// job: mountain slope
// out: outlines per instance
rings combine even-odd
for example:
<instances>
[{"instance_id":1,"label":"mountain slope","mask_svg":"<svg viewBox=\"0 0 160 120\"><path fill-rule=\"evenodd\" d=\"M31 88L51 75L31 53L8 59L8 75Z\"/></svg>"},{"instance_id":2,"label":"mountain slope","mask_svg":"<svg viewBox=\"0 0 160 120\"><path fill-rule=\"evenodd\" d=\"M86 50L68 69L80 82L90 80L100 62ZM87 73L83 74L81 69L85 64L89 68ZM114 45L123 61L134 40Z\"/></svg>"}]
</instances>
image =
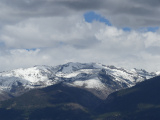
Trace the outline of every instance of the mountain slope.
<instances>
[{"instance_id":1,"label":"mountain slope","mask_svg":"<svg viewBox=\"0 0 160 120\"><path fill-rule=\"evenodd\" d=\"M12 117L12 120L53 120L51 119L58 120L160 120L160 98L159 94L160 88L160 76L148 80L140 83L133 87L121 90L110 94L106 100L102 100L97 97L91 93L83 89L69 86L63 83L56 84L45 88L32 90L18 97L3 101L0 102L0 118L4 120L10 120Z\"/></svg>"},{"instance_id":2,"label":"mountain slope","mask_svg":"<svg viewBox=\"0 0 160 120\"><path fill-rule=\"evenodd\" d=\"M132 88L121 90L110 95L109 96L105 102L99 109L100 109L102 115L100 115L98 120L114 119L119 120L156 120L160 119L160 76L156 77L138 84Z\"/></svg>"},{"instance_id":3,"label":"mountain slope","mask_svg":"<svg viewBox=\"0 0 160 120\"><path fill-rule=\"evenodd\" d=\"M67 63L67 64L55 66L56 67L46 66L35 66L30 68L22 69L23 68L0 73L0 92L5 94L9 96L6 99L10 97L18 96L32 89L42 88L62 82L67 85L70 86L82 88L91 92L97 96L102 99L104 99L111 93L118 90L126 88L131 87L137 84L137 83L153 77L157 75L156 73L150 73L144 70L133 69L131 70L127 70L123 68L119 68L114 66L108 66L97 63Z\"/></svg>"},{"instance_id":4,"label":"mountain slope","mask_svg":"<svg viewBox=\"0 0 160 120\"><path fill-rule=\"evenodd\" d=\"M4 120L10 120L12 117L12 120L27 120L25 119L34 120L83 120L91 120L91 119L93 112L92 110L99 105L102 101L102 100L98 98L89 92L85 90L79 88L66 86L62 83L59 83L59 84L41 89L32 90L16 98L1 102L0 107L0 118Z\"/></svg>"}]
</instances>

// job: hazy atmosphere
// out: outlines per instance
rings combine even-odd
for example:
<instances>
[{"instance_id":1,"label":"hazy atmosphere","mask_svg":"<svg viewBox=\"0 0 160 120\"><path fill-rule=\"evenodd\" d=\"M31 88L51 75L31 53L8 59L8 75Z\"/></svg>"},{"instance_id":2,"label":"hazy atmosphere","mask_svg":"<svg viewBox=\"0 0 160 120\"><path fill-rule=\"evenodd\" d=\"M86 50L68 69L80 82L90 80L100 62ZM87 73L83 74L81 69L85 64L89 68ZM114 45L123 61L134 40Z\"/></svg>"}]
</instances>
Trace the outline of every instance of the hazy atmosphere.
<instances>
[{"instance_id":1,"label":"hazy atmosphere","mask_svg":"<svg viewBox=\"0 0 160 120\"><path fill-rule=\"evenodd\" d=\"M160 28L159 30L160 22L160 18L159 14L160 10L160 0L120 0L122 1L116 0L0 0L0 71L13 69L23 67L30 67L36 65L50 65L54 66L59 64L63 64L67 62L96 62L108 65L113 65L128 68L141 68L150 71L160 71Z\"/></svg>"}]
</instances>

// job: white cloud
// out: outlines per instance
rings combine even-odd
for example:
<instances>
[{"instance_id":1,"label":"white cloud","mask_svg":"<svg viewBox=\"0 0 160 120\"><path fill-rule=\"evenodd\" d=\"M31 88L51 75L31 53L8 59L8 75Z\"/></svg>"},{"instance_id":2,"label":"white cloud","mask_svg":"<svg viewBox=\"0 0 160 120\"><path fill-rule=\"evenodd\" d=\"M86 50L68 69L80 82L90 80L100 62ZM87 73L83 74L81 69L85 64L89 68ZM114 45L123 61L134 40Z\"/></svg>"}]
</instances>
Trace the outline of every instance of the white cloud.
<instances>
[{"instance_id":1,"label":"white cloud","mask_svg":"<svg viewBox=\"0 0 160 120\"><path fill-rule=\"evenodd\" d=\"M97 27L99 27L103 25L100 23L96 23L93 25L89 23L87 23L83 20L83 16L70 16L66 17L58 17L40 18L30 19L19 23L15 25L9 25L5 26L2 32L0 37L2 42L5 42L6 46L10 48L26 48L49 47L56 46L59 44L69 44L77 46L86 46L86 42L89 45L92 38L92 44L96 42L94 33L97 31Z\"/></svg>"},{"instance_id":2,"label":"white cloud","mask_svg":"<svg viewBox=\"0 0 160 120\"><path fill-rule=\"evenodd\" d=\"M112 0L84 0L29 0L25 1L15 0L0 0L0 17L1 15L0 24L0 71L23 67L30 67L38 64L53 65L61 64L72 61L75 62L100 62L108 65L111 64L128 68L138 67L139 68L144 68L151 71L154 70L159 70L160 66L159 62L160 58L160 31L154 32L147 32L137 31L133 29L129 32L123 31L120 27L130 27L134 28L159 26L160 20L159 15L159 6L160 2L157 0L152 1L148 0L133 0L135 1L127 0L122 1ZM103 23L98 22L88 23L84 21L83 14L88 11L92 10L106 17L114 26L108 26ZM37 48L34 50L31 48ZM29 51L25 49L31 49Z\"/></svg>"},{"instance_id":3,"label":"white cloud","mask_svg":"<svg viewBox=\"0 0 160 120\"><path fill-rule=\"evenodd\" d=\"M98 62L103 63L109 65L111 64L128 68L132 68L134 67L141 68L145 68L148 70L159 70L158 66L160 67L159 63L160 55L157 51L155 55L155 50L159 50L160 40L160 35L159 31L154 33L150 32L145 32L137 31L133 30L129 32L124 31L121 29L114 26L108 26L103 23L98 22L88 23L84 21L83 15L77 14L78 15L64 16L49 17L33 18L27 19L16 24L8 25L4 26L1 30L0 37L0 42L4 43L7 48L2 48L1 52L0 63L0 70L7 70L22 67L28 67L33 66L38 64L41 65L43 64L48 65L55 65L62 64L66 62ZM29 51L25 49L31 49L36 47L36 50L31 50Z\"/></svg>"}]
</instances>

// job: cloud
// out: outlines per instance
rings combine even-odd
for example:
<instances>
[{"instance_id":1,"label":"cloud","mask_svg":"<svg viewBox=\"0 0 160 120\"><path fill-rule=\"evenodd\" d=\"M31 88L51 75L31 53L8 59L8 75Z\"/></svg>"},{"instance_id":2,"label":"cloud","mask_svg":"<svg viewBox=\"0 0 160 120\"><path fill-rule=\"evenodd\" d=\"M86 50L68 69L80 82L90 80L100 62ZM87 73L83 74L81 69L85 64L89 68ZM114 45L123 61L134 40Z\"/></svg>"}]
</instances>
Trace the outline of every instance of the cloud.
<instances>
[{"instance_id":1,"label":"cloud","mask_svg":"<svg viewBox=\"0 0 160 120\"><path fill-rule=\"evenodd\" d=\"M17 24L12 25L8 25L3 28L0 36L0 40L6 47L2 50L4 54L1 55L0 64L1 62L1 70L5 70L22 67L26 67L33 66L37 64L42 65L42 64L49 65L56 65L72 61L73 62L98 62L103 63L109 65L111 64L128 68L136 67L139 68L145 68L149 70L156 70L154 65L149 67L146 65L151 62L157 65L158 60L160 56L157 51L156 55L154 51L159 50L159 41L160 36L159 31L155 32L144 32L132 30L130 31L125 31L121 29L114 26L109 26L104 23L97 21L90 23L86 22L82 16L76 15L78 16L73 16L63 17L57 16L59 17L38 18L34 18L23 21ZM146 57L153 57L151 58Z\"/></svg>"},{"instance_id":2,"label":"cloud","mask_svg":"<svg viewBox=\"0 0 160 120\"><path fill-rule=\"evenodd\" d=\"M98 0L100 1L94 0L91 1L87 0L59 0L61 1L56 1L56 3L60 5L67 6L69 8L73 9L77 11L82 10L89 10L94 9L94 10L102 8L103 5L104 7L104 2L105 4L104 0Z\"/></svg>"},{"instance_id":3,"label":"cloud","mask_svg":"<svg viewBox=\"0 0 160 120\"><path fill-rule=\"evenodd\" d=\"M76 16L73 17L71 16L67 17L42 18L34 19L30 19L19 23L15 25L8 25L3 28L0 38L1 42L4 42L7 47L10 48L35 48L52 47L56 47L59 45L71 45L84 48L94 44L98 43L94 35L95 31L97 31L97 28L100 24L100 26L104 25L100 23L101 24L94 23L96 24L92 25L88 23L83 20L83 16L80 17Z\"/></svg>"},{"instance_id":4,"label":"cloud","mask_svg":"<svg viewBox=\"0 0 160 120\"><path fill-rule=\"evenodd\" d=\"M111 64L118 66L129 68L137 67L138 68L145 68L150 71L154 70L158 70L160 55L158 52L160 47L160 31L157 29L154 32L147 30L149 27L154 28L159 28L160 19L159 16L159 2L155 0L151 4L149 0L144 1L142 0L134 0L136 1L126 0L121 1L115 0L74 0L25 0L21 1L17 0L1 0L0 3L0 27L0 70L7 70L22 67L29 67L38 64L55 65L62 64L66 62L100 62L108 65ZM94 21L90 23L85 21L84 14L90 11L93 11L100 16L112 23L111 27L101 21ZM128 31L123 30L124 26L131 29Z\"/></svg>"},{"instance_id":5,"label":"cloud","mask_svg":"<svg viewBox=\"0 0 160 120\"><path fill-rule=\"evenodd\" d=\"M146 47L146 51L151 54L154 55L155 55L159 56L160 54L159 50L160 52L160 46L151 46L147 48Z\"/></svg>"},{"instance_id":6,"label":"cloud","mask_svg":"<svg viewBox=\"0 0 160 120\"><path fill-rule=\"evenodd\" d=\"M93 1L87 0L22 0L24 1L16 0L1 0L0 5L0 11L1 19L0 21L2 26L5 24L15 24L18 22L31 18L40 17L38 18L44 17L65 16L67 16L75 14L83 14L84 12L91 11L95 11L101 14L111 21L114 25L122 27L138 27L155 26L159 26L160 20L159 14L159 10L160 2L157 0L152 1L148 0L144 1L145 0L125 0L121 1L115 0L91 0Z\"/></svg>"},{"instance_id":7,"label":"cloud","mask_svg":"<svg viewBox=\"0 0 160 120\"><path fill-rule=\"evenodd\" d=\"M160 20L158 15L159 11L159 7L160 3L158 1L154 1L151 5L151 2L148 0L147 1L141 0L140 1L136 0L137 1L127 0L120 1L116 0L101 0L99 1L95 0L89 1L91 0L73 0L71 1L62 1L58 2L59 5L64 6L75 11L87 11L92 10L96 11L100 13L111 21L112 21L113 24L117 26L130 27L156 26L158 25L159 27ZM156 3L156 7L155 5Z\"/></svg>"},{"instance_id":8,"label":"cloud","mask_svg":"<svg viewBox=\"0 0 160 120\"><path fill-rule=\"evenodd\" d=\"M145 5L144 4L149 6L152 7L152 6L159 7L160 3L160 1L158 0L151 1L149 0L136 0L133 2L141 4Z\"/></svg>"}]
</instances>

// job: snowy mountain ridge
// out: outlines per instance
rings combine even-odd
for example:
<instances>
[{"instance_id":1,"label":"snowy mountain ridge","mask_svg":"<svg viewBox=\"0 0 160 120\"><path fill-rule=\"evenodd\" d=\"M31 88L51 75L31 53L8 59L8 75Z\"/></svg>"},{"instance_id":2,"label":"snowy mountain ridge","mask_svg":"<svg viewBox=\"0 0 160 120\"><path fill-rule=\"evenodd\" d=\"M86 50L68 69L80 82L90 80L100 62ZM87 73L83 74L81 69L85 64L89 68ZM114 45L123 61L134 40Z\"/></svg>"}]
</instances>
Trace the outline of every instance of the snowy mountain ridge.
<instances>
[{"instance_id":1,"label":"snowy mountain ridge","mask_svg":"<svg viewBox=\"0 0 160 120\"><path fill-rule=\"evenodd\" d=\"M31 89L40 88L46 87L52 85L62 82L66 85L75 87L79 87L90 91L101 98L104 98L114 91L125 88L134 86L137 83L153 77L158 75L159 73L160 72L154 73L150 73L144 70L134 69L128 70L123 68L119 68L114 66L108 66L98 63L73 63L71 62L66 64L53 67L51 66L36 66L29 68L24 69L22 68L0 73L0 91L2 92L6 92L14 96L16 96ZM18 92L21 91L20 93Z\"/></svg>"}]
</instances>

